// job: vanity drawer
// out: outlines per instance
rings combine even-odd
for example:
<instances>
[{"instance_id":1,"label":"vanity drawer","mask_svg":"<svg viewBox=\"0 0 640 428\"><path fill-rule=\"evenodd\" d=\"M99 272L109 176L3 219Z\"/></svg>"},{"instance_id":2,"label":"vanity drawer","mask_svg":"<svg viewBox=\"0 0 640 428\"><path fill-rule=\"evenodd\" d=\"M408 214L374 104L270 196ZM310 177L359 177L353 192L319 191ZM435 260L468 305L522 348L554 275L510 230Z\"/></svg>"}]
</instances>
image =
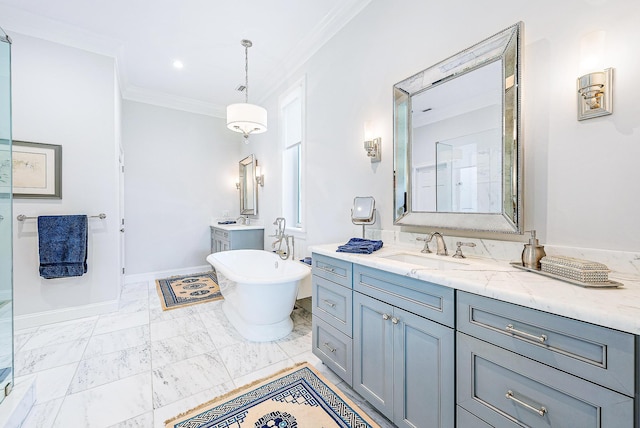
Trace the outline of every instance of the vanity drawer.
<instances>
[{"instance_id":1,"label":"vanity drawer","mask_svg":"<svg viewBox=\"0 0 640 428\"><path fill-rule=\"evenodd\" d=\"M424 281L371 268L366 266L354 265L354 290L386 302L421 316L453 328L454 324L454 289L434 284Z\"/></svg>"},{"instance_id":2,"label":"vanity drawer","mask_svg":"<svg viewBox=\"0 0 640 428\"><path fill-rule=\"evenodd\" d=\"M459 428L493 428L493 427L480 419L476 416L470 413L460 406L456 406L456 427Z\"/></svg>"},{"instance_id":3,"label":"vanity drawer","mask_svg":"<svg viewBox=\"0 0 640 428\"><path fill-rule=\"evenodd\" d=\"M312 321L312 352L345 381L350 387L352 384L352 340L341 332L326 323L318 317L313 314Z\"/></svg>"},{"instance_id":4,"label":"vanity drawer","mask_svg":"<svg viewBox=\"0 0 640 428\"><path fill-rule=\"evenodd\" d=\"M458 332L457 337L457 401L459 405L491 425L498 426L609 428L632 428L634 424L634 406L633 399L608 389L534 361L467 335Z\"/></svg>"},{"instance_id":5,"label":"vanity drawer","mask_svg":"<svg viewBox=\"0 0 640 428\"><path fill-rule=\"evenodd\" d=\"M229 234L229 232L219 228L211 227L212 233L215 238L221 239L228 240Z\"/></svg>"},{"instance_id":6,"label":"vanity drawer","mask_svg":"<svg viewBox=\"0 0 640 428\"><path fill-rule=\"evenodd\" d=\"M457 330L461 331L533 359L576 375L630 396L635 394L634 335L540 311L464 292L458 292Z\"/></svg>"},{"instance_id":7,"label":"vanity drawer","mask_svg":"<svg viewBox=\"0 0 640 428\"><path fill-rule=\"evenodd\" d=\"M351 337L352 333L352 290L339 285L325 279L316 275L312 275L312 314L322 319L329 324L343 333Z\"/></svg>"},{"instance_id":8,"label":"vanity drawer","mask_svg":"<svg viewBox=\"0 0 640 428\"><path fill-rule=\"evenodd\" d=\"M312 255L313 269L313 274L317 275L341 285L350 288L352 287L352 263L313 253Z\"/></svg>"}]
</instances>

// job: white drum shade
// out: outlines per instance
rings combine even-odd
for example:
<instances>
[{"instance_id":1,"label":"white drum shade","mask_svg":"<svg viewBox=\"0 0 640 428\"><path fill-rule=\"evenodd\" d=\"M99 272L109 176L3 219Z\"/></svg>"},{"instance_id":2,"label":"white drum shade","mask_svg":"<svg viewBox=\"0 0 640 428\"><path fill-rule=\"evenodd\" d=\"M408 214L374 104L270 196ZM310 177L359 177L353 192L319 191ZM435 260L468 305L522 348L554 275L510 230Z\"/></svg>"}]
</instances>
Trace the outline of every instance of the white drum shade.
<instances>
[{"instance_id":1,"label":"white drum shade","mask_svg":"<svg viewBox=\"0 0 640 428\"><path fill-rule=\"evenodd\" d=\"M246 103L235 103L227 106L227 127L231 130L245 134L245 135L262 133L267 130L267 110L264 108L257 105Z\"/></svg>"}]
</instances>

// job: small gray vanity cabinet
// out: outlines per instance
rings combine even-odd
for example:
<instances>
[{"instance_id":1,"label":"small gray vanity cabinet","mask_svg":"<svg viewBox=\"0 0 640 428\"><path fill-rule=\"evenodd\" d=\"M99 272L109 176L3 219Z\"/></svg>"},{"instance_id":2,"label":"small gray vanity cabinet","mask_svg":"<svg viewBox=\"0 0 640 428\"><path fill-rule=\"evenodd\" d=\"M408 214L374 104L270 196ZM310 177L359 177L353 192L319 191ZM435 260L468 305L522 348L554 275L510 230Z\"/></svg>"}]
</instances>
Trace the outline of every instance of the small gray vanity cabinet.
<instances>
[{"instance_id":1,"label":"small gray vanity cabinet","mask_svg":"<svg viewBox=\"0 0 640 428\"><path fill-rule=\"evenodd\" d=\"M229 250L246 249L264 249L264 229L242 229L228 230L210 225L211 233L211 253Z\"/></svg>"},{"instance_id":2,"label":"small gray vanity cabinet","mask_svg":"<svg viewBox=\"0 0 640 428\"><path fill-rule=\"evenodd\" d=\"M450 427L454 425L454 329L454 290L425 282L354 264L353 323L353 388L399 427Z\"/></svg>"},{"instance_id":3,"label":"small gray vanity cabinet","mask_svg":"<svg viewBox=\"0 0 640 428\"><path fill-rule=\"evenodd\" d=\"M489 426L570 427L634 427L634 398L636 394L635 339L634 335L480 296L457 291L457 379L458 427L479 427L473 415Z\"/></svg>"},{"instance_id":4,"label":"small gray vanity cabinet","mask_svg":"<svg viewBox=\"0 0 640 428\"><path fill-rule=\"evenodd\" d=\"M348 384L352 386L352 264L347 262L316 254L313 254L312 261L313 265L312 270L312 352Z\"/></svg>"}]
</instances>

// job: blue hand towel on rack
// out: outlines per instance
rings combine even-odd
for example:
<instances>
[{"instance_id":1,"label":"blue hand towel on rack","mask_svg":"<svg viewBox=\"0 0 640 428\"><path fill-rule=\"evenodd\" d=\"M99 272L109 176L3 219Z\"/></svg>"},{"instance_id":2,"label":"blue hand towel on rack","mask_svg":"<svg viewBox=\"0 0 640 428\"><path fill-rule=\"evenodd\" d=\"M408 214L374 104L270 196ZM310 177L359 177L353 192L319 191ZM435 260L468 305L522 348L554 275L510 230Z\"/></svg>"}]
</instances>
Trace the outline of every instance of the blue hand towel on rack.
<instances>
[{"instance_id":1,"label":"blue hand towel on rack","mask_svg":"<svg viewBox=\"0 0 640 428\"><path fill-rule=\"evenodd\" d=\"M88 220L86 215L70 215L66 216L38 216L39 255L40 263L39 272L41 277L48 279L81 276L87 272L87 248Z\"/></svg>"},{"instance_id":2,"label":"blue hand towel on rack","mask_svg":"<svg viewBox=\"0 0 640 428\"><path fill-rule=\"evenodd\" d=\"M356 253L363 254L370 254L378 250L383 247L383 242L379 240L371 240L359 238L351 238L346 244L339 246L336 252Z\"/></svg>"}]
</instances>

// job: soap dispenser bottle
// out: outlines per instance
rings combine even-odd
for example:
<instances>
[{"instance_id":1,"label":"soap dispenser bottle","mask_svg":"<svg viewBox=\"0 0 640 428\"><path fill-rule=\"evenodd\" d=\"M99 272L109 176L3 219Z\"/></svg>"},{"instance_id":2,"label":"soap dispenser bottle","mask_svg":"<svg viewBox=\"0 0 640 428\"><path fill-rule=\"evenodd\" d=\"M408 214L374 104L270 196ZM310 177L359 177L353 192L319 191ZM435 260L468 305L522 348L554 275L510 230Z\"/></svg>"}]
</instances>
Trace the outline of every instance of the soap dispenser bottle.
<instances>
[{"instance_id":1,"label":"soap dispenser bottle","mask_svg":"<svg viewBox=\"0 0 640 428\"><path fill-rule=\"evenodd\" d=\"M525 244L522 254L522 262L523 266L532 269L540 270L541 268L540 260L547 255L544 250L544 246L539 244L539 241L536 237L536 230L530 230L531 236L528 244Z\"/></svg>"}]
</instances>

